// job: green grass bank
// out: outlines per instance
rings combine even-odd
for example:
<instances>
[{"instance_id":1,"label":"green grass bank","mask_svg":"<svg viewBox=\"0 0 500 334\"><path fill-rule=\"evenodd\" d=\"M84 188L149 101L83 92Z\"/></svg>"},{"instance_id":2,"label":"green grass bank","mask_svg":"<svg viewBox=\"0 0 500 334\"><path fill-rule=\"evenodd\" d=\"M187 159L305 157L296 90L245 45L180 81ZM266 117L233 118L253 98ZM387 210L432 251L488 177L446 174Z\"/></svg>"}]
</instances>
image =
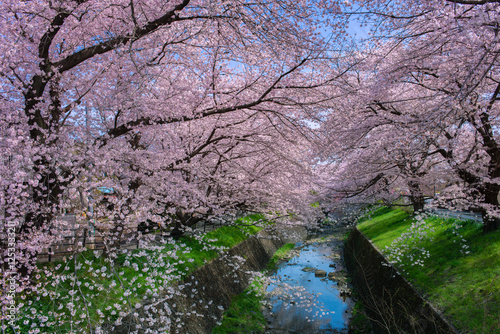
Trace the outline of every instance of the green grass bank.
<instances>
[{"instance_id":1,"label":"green grass bank","mask_svg":"<svg viewBox=\"0 0 500 334\"><path fill-rule=\"evenodd\" d=\"M266 319L263 314L261 308L264 297L263 291L264 287L262 283L257 279L243 292L232 299L230 307L225 311L221 323L213 329L212 334L255 334L264 333L266 325ZM296 246L292 243L287 243L277 250L268 263L264 275L276 270L279 263L288 257L288 255Z\"/></svg>"},{"instance_id":2,"label":"green grass bank","mask_svg":"<svg viewBox=\"0 0 500 334\"><path fill-rule=\"evenodd\" d=\"M97 252L90 250L80 253L76 256L50 263L39 264L39 271L35 277L38 287L42 287L47 291L42 294L34 292L20 295L18 301L24 304L19 310L17 321L20 333L27 333L36 328L40 329L39 333L87 333L94 332L96 328L104 328L126 314L126 310L140 307L149 297L167 290L170 285L181 282L198 268L218 257L221 250L232 248L245 240L251 235L258 233L262 228L252 224L263 217L249 216L238 223L246 226L224 226L197 238L186 237L147 249L124 250L114 258L104 257Z\"/></svg>"},{"instance_id":3,"label":"green grass bank","mask_svg":"<svg viewBox=\"0 0 500 334\"><path fill-rule=\"evenodd\" d=\"M358 225L358 229L393 263L407 280L431 303L444 314L446 318L461 331L465 333L500 333L500 230L483 235L481 224L470 221L462 221L429 216L425 217L415 217L400 209L392 209L383 207L369 213Z\"/></svg>"}]
</instances>

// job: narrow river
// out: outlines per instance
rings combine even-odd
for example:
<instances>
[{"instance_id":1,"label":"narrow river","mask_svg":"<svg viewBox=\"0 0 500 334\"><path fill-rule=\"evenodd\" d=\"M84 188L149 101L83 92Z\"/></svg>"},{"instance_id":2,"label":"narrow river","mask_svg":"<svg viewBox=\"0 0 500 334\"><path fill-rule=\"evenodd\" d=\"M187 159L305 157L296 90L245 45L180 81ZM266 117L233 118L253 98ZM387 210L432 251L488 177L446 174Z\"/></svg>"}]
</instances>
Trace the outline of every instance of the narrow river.
<instances>
[{"instance_id":1,"label":"narrow river","mask_svg":"<svg viewBox=\"0 0 500 334\"><path fill-rule=\"evenodd\" d=\"M343 232L339 232L334 234L321 238L306 241L293 251L291 259L279 266L277 271L271 278L272 282L267 289L271 296L268 302L268 310L266 314L269 323L267 333L271 334L284 333L347 333L347 328L353 302L350 300L346 280L346 273L342 265L341 252Z\"/></svg>"}]
</instances>

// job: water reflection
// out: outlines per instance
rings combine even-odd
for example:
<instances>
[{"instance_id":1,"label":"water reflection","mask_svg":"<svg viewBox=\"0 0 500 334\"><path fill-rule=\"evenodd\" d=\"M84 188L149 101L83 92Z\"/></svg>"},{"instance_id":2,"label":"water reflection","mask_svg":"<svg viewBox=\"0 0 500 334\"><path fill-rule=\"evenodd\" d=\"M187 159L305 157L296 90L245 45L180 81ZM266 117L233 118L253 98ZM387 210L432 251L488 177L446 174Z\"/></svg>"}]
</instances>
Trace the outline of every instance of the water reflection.
<instances>
[{"instance_id":1,"label":"water reflection","mask_svg":"<svg viewBox=\"0 0 500 334\"><path fill-rule=\"evenodd\" d=\"M271 307L268 314L268 318L270 322L267 333L347 333L347 326L352 303L345 293L340 293L346 291L345 273L342 267L340 257L340 240L334 238L326 241L310 243L304 247L289 261L281 266L273 277L273 283L268 286L267 291L271 294L270 303Z\"/></svg>"}]
</instances>

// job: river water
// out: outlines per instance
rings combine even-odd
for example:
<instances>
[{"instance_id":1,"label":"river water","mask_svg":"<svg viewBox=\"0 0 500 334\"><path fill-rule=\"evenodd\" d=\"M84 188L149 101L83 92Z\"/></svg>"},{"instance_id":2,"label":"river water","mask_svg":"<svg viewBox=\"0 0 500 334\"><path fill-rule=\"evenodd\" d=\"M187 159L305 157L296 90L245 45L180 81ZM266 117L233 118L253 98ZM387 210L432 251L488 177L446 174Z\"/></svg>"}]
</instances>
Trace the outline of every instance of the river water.
<instances>
[{"instance_id":1,"label":"river water","mask_svg":"<svg viewBox=\"0 0 500 334\"><path fill-rule=\"evenodd\" d=\"M267 289L270 296L266 316L269 324L266 333L272 334L283 333L346 333L353 303L349 296L346 280L346 273L342 265L341 252L343 233L339 232L326 237L306 241L298 246L292 253L290 259L279 266L277 271L272 277Z\"/></svg>"}]
</instances>

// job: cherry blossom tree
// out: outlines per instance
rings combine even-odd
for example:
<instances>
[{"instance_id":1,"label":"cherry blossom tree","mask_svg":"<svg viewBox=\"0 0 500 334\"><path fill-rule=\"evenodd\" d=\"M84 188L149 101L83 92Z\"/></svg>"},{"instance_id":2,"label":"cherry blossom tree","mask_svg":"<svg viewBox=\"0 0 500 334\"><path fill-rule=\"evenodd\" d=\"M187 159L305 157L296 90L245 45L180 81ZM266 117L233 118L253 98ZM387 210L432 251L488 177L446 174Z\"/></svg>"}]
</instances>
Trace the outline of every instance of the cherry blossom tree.
<instances>
[{"instance_id":1,"label":"cherry blossom tree","mask_svg":"<svg viewBox=\"0 0 500 334\"><path fill-rule=\"evenodd\" d=\"M338 62L332 65L335 55L320 29L340 30L340 22L333 19L340 9L334 1L301 1L241 2L225 1L76 0L70 1L1 2L0 9L2 25L0 75L2 104L0 121L2 230L15 225L17 291L29 300L49 292L33 284L33 276L53 275L36 267L38 253L61 239L60 230L66 228L58 216L75 201L81 201L77 224L82 228L89 222L79 214L88 213L86 197L100 187L114 190L105 203L94 203L94 217L102 217L94 223L105 242L107 262L112 263L123 238L130 237L139 222L169 217L186 226L190 218L214 216L243 209L269 212L299 210L308 189L307 162L304 156L311 130L310 122L318 119L319 106L329 103L333 80L344 72ZM76 321L58 314L61 328ZM2 240L2 251L7 253L7 240ZM75 248L75 259L81 249Z\"/></svg>"},{"instance_id":2,"label":"cherry blossom tree","mask_svg":"<svg viewBox=\"0 0 500 334\"><path fill-rule=\"evenodd\" d=\"M354 90L347 97L348 101L338 100L342 111L334 114L323 125L322 133L324 137L320 142L319 149L322 153L324 164L320 165L321 177L327 197L332 192L344 198L366 203L382 200L389 204L403 197L408 198L415 212L423 210L425 197L424 191L437 177L445 179L437 174L444 161L432 147L432 143L427 140L421 128L408 126L401 118L401 113L393 107L388 107L373 99L371 86L367 84L369 80L367 75L362 84L350 85ZM339 114L346 115L341 118Z\"/></svg>"},{"instance_id":3,"label":"cherry blossom tree","mask_svg":"<svg viewBox=\"0 0 500 334\"><path fill-rule=\"evenodd\" d=\"M480 207L484 214L484 230L488 231L498 227L498 171L498 136L496 132L498 115L498 23L498 3L494 1L416 1L401 3L386 1L360 2L355 12L374 29L365 50L366 58L362 72L366 94L356 96L362 100L358 113L372 107L372 112L379 114L379 123L375 122L369 129L377 127L385 120L404 126L402 131L393 131L392 136L402 133L401 141L406 140L408 133L413 138L421 137L417 142L408 142L409 147L423 145L428 148L424 155L439 155L465 184L463 205ZM404 153L405 159L415 155Z\"/></svg>"}]
</instances>

